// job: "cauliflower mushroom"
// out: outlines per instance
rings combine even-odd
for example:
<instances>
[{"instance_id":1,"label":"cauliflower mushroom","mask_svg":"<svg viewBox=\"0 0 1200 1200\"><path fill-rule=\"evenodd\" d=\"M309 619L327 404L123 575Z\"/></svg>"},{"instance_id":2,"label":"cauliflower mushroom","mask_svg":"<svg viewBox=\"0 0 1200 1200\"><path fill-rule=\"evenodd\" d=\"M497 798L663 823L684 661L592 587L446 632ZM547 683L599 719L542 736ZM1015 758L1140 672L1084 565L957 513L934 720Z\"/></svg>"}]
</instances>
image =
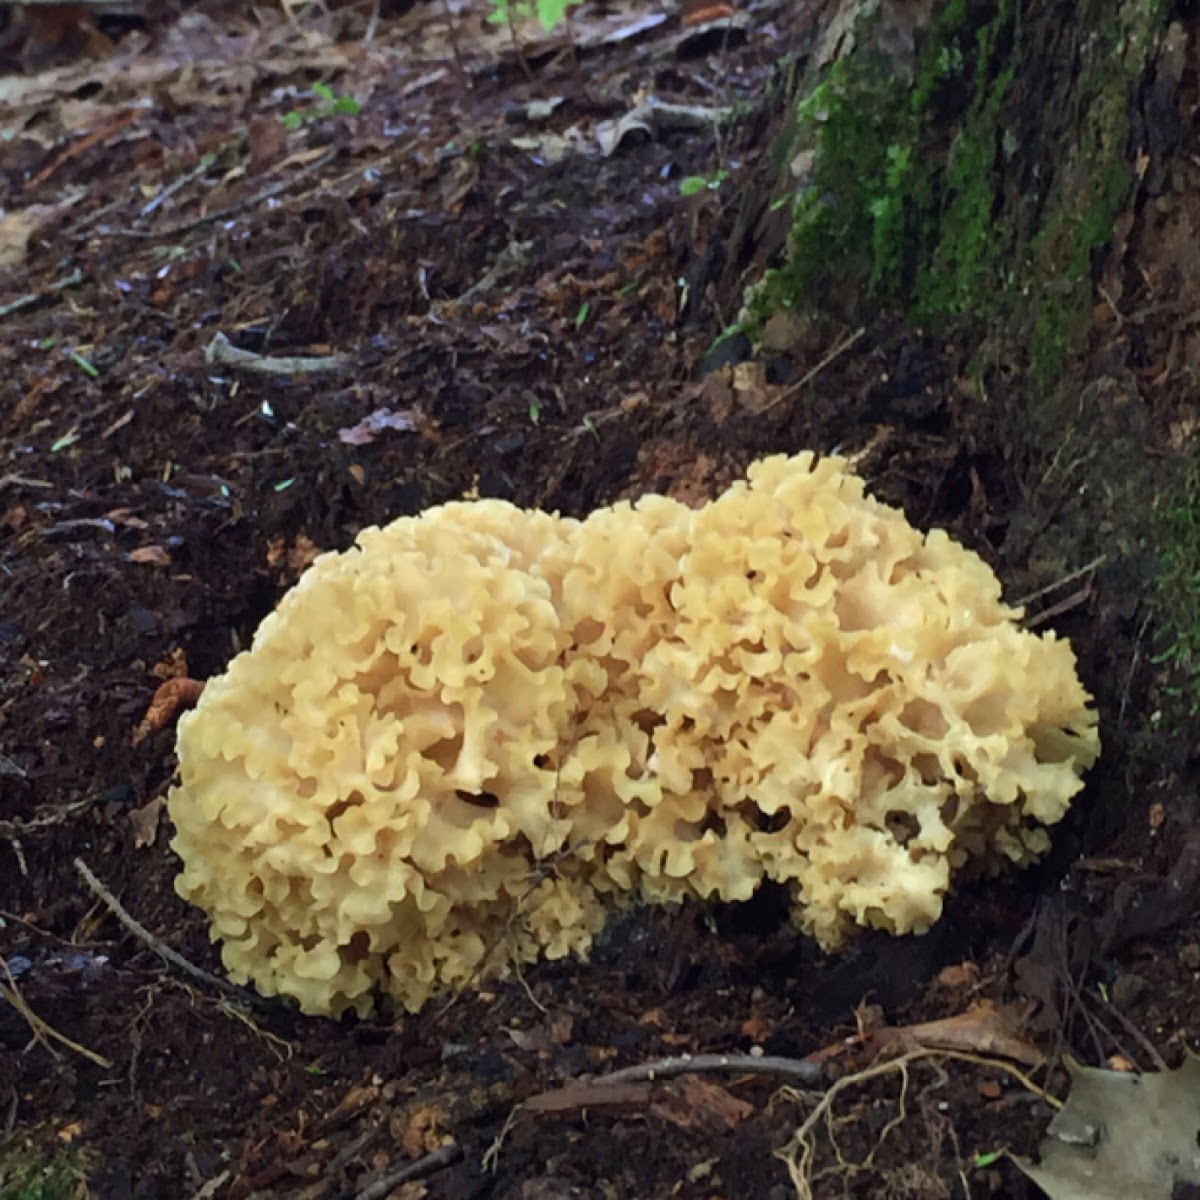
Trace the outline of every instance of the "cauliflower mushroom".
<instances>
[{"instance_id":1,"label":"cauliflower mushroom","mask_svg":"<svg viewBox=\"0 0 1200 1200\"><path fill-rule=\"evenodd\" d=\"M181 895L205 909L231 977L297 1000L305 1013L369 1013L380 995L413 1012L435 994L536 958L585 954L608 916L628 903L748 899L766 879L790 888L799 926L833 949L858 926L919 933L935 922L957 871L1037 858L1099 751L1096 717L1066 641L1021 630L988 565L940 531L921 534L897 511L869 497L841 459L802 454L757 462L746 479L696 511L659 495L615 505L578 522L493 501L453 503L362 532L351 550L320 556L178 727L181 782L170 794Z\"/></svg>"}]
</instances>

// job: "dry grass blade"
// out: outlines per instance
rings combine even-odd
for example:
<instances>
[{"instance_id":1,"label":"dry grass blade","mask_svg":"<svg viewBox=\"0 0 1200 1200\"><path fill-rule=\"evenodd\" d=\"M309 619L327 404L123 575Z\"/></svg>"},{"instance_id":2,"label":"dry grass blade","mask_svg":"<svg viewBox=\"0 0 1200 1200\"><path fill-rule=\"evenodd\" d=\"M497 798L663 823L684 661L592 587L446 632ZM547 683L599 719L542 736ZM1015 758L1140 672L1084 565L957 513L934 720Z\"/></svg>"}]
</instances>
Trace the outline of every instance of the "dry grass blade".
<instances>
[{"instance_id":1,"label":"dry grass blade","mask_svg":"<svg viewBox=\"0 0 1200 1200\"><path fill-rule=\"evenodd\" d=\"M7 985L0 984L0 996L20 1014L29 1026L34 1038L54 1057L59 1057L58 1053L50 1043L54 1041L66 1047L104 1069L112 1069L111 1061L61 1034L35 1013L21 995L7 960L0 956L0 967L8 981Z\"/></svg>"}]
</instances>

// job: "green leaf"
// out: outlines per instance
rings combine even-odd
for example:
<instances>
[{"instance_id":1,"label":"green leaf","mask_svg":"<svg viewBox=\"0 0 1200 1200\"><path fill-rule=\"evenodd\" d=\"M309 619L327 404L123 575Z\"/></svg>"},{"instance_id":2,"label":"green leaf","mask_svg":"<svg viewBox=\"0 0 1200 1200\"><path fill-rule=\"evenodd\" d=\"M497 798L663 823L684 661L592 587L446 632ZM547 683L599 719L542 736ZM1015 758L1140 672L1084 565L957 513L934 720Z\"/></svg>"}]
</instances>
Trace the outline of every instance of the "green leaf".
<instances>
[{"instance_id":1,"label":"green leaf","mask_svg":"<svg viewBox=\"0 0 1200 1200\"><path fill-rule=\"evenodd\" d=\"M354 98L349 96L340 96L335 101L333 106L336 112L351 115L358 115L362 109Z\"/></svg>"},{"instance_id":2,"label":"green leaf","mask_svg":"<svg viewBox=\"0 0 1200 1200\"><path fill-rule=\"evenodd\" d=\"M707 182L702 176L687 176L680 183L680 191L682 195L686 197L696 195L707 188Z\"/></svg>"},{"instance_id":3,"label":"green leaf","mask_svg":"<svg viewBox=\"0 0 1200 1200\"><path fill-rule=\"evenodd\" d=\"M281 116L281 122L286 129L293 130L299 128L303 122L303 115L294 109Z\"/></svg>"},{"instance_id":4,"label":"green leaf","mask_svg":"<svg viewBox=\"0 0 1200 1200\"><path fill-rule=\"evenodd\" d=\"M312 90L314 95L320 99L331 103L335 98L333 90L329 85L322 83L314 83Z\"/></svg>"},{"instance_id":5,"label":"green leaf","mask_svg":"<svg viewBox=\"0 0 1200 1200\"><path fill-rule=\"evenodd\" d=\"M95 379L99 378L100 374L96 367L81 354L76 351L71 351L69 355L73 362L91 378Z\"/></svg>"},{"instance_id":6,"label":"green leaf","mask_svg":"<svg viewBox=\"0 0 1200 1200\"><path fill-rule=\"evenodd\" d=\"M582 327L589 315L590 311L590 304L586 301L580 306L575 319L575 325L577 329Z\"/></svg>"},{"instance_id":7,"label":"green leaf","mask_svg":"<svg viewBox=\"0 0 1200 1200\"><path fill-rule=\"evenodd\" d=\"M537 13L538 19L544 30L548 32L552 31L564 18L567 5L566 0L537 0Z\"/></svg>"},{"instance_id":8,"label":"green leaf","mask_svg":"<svg viewBox=\"0 0 1200 1200\"><path fill-rule=\"evenodd\" d=\"M1002 1152L998 1151L978 1152L974 1157L973 1164L976 1168L985 1168L999 1161L1003 1157Z\"/></svg>"},{"instance_id":9,"label":"green leaf","mask_svg":"<svg viewBox=\"0 0 1200 1200\"><path fill-rule=\"evenodd\" d=\"M545 31L550 32L565 18L568 8L582 0L536 0L536 13L539 21Z\"/></svg>"}]
</instances>

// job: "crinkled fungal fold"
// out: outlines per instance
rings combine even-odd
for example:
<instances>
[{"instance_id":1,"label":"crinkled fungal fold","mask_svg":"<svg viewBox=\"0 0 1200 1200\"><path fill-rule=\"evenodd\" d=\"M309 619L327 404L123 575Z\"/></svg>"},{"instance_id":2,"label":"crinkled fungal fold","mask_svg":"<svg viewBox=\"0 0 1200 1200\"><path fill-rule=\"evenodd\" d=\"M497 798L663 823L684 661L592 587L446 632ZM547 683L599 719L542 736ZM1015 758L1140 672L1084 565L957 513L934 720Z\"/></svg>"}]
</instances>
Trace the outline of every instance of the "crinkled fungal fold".
<instances>
[{"instance_id":1,"label":"crinkled fungal fold","mask_svg":"<svg viewBox=\"0 0 1200 1200\"><path fill-rule=\"evenodd\" d=\"M857 925L905 933L929 928L957 871L1036 858L1099 751L1096 718L1067 643L1021 630L986 563L938 530L923 536L898 512L870 498L842 461L805 454L759 461L742 481L697 511L660 496L601 510L580 523L490 500L450 504L361 533L353 549L319 558L178 728L181 781L170 796L182 895L207 911L231 977L297 1000L306 1013L369 1012L381 995L414 1012L433 994L506 972L514 962L586 953L608 915L632 901L745 900L767 879L791 889L798 925L833 948Z\"/></svg>"}]
</instances>

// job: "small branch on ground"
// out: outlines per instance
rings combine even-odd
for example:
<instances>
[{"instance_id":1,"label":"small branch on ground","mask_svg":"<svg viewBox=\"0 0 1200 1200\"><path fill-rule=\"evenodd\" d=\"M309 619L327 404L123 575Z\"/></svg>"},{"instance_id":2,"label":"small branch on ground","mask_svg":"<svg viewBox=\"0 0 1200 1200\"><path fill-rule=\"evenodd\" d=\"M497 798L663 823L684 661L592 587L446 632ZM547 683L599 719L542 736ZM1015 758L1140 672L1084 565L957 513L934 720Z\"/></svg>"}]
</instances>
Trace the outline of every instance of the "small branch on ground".
<instances>
[{"instance_id":1,"label":"small branch on ground","mask_svg":"<svg viewBox=\"0 0 1200 1200\"><path fill-rule=\"evenodd\" d=\"M318 170L333 160L339 152L334 148L299 168L285 179L281 180L238 202L159 229L124 228L113 226L100 226L97 231L106 236L164 240L176 237L207 224L229 220L291 189L299 178Z\"/></svg>"},{"instance_id":2,"label":"small branch on ground","mask_svg":"<svg viewBox=\"0 0 1200 1200\"><path fill-rule=\"evenodd\" d=\"M646 1094L630 1085L645 1084L689 1074L719 1073L771 1075L801 1085L817 1084L823 1077L823 1065L817 1061L774 1056L743 1054L700 1054L674 1056L622 1069L595 1079L578 1081L534 1097L524 1103L530 1111L552 1112L604 1104L613 1101L619 1104L643 1101Z\"/></svg>"},{"instance_id":3,"label":"small branch on ground","mask_svg":"<svg viewBox=\"0 0 1200 1200\"><path fill-rule=\"evenodd\" d=\"M347 363L345 357L338 355L316 356L274 356L262 355L234 347L225 334L219 331L214 335L205 352L205 366L225 366L238 370L278 377L291 377L339 370Z\"/></svg>"},{"instance_id":4,"label":"small branch on ground","mask_svg":"<svg viewBox=\"0 0 1200 1200\"><path fill-rule=\"evenodd\" d=\"M589 1086L600 1087L642 1081L652 1082L685 1074L706 1073L768 1074L782 1077L798 1083L811 1084L819 1082L823 1076L823 1065L815 1061L778 1056L743 1054L683 1054L621 1069L591 1081Z\"/></svg>"},{"instance_id":5,"label":"small branch on ground","mask_svg":"<svg viewBox=\"0 0 1200 1200\"><path fill-rule=\"evenodd\" d=\"M62 278L57 280L42 291L25 294L10 302L0 306L0 319L33 306L52 297L56 293L83 282L85 276L81 270L77 269ZM6 478L16 480L16 476L6 476ZM39 483L35 486L43 486Z\"/></svg>"},{"instance_id":6,"label":"small branch on ground","mask_svg":"<svg viewBox=\"0 0 1200 1200\"><path fill-rule=\"evenodd\" d=\"M760 413L768 412L798 394L821 373L862 338L866 331L864 327L860 327L834 345L815 366L808 371L797 381L784 389L781 393L760 409Z\"/></svg>"},{"instance_id":7,"label":"small branch on ground","mask_svg":"<svg viewBox=\"0 0 1200 1200\"><path fill-rule=\"evenodd\" d=\"M407 1181L423 1177L452 1164L462 1157L462 1151L457 1145L451 1144L440 1148L401 1168L382 1177L353 1196L353 1200L381 1200L397 1187Z\"/></svg>"},{"instance_id":8,"label":"small branch on ground","mask_svg":"<svg viewBox=\"0 0 1200 1200\"><path fill-rule=\"evenodd\" d=\"M100 881L80 858L74 858L74 864L77 871L91 890L125 928L169 964L195 979L244 1003L254 1004L263 1002L244 990L195 966L147 930L129 914L115 897Z\"/></svg>"},{"instance_id":9,"label":"small branch on ground","mask_svg":"<svg viewBox=\"0 0 1200 1200\"><path fill-rule=\"evenodd\" d=\"M60 1058L59 1054L51 1044L51 1040L63 1045L104 1069L112 1069L111 1061L61 1034L35 1013L21 995L7 960L0 955L0 968L8 981L7 985L0 983L0 996L24 1018L36 1040L55 1058Z\"/></svg>"}]
</instances>

